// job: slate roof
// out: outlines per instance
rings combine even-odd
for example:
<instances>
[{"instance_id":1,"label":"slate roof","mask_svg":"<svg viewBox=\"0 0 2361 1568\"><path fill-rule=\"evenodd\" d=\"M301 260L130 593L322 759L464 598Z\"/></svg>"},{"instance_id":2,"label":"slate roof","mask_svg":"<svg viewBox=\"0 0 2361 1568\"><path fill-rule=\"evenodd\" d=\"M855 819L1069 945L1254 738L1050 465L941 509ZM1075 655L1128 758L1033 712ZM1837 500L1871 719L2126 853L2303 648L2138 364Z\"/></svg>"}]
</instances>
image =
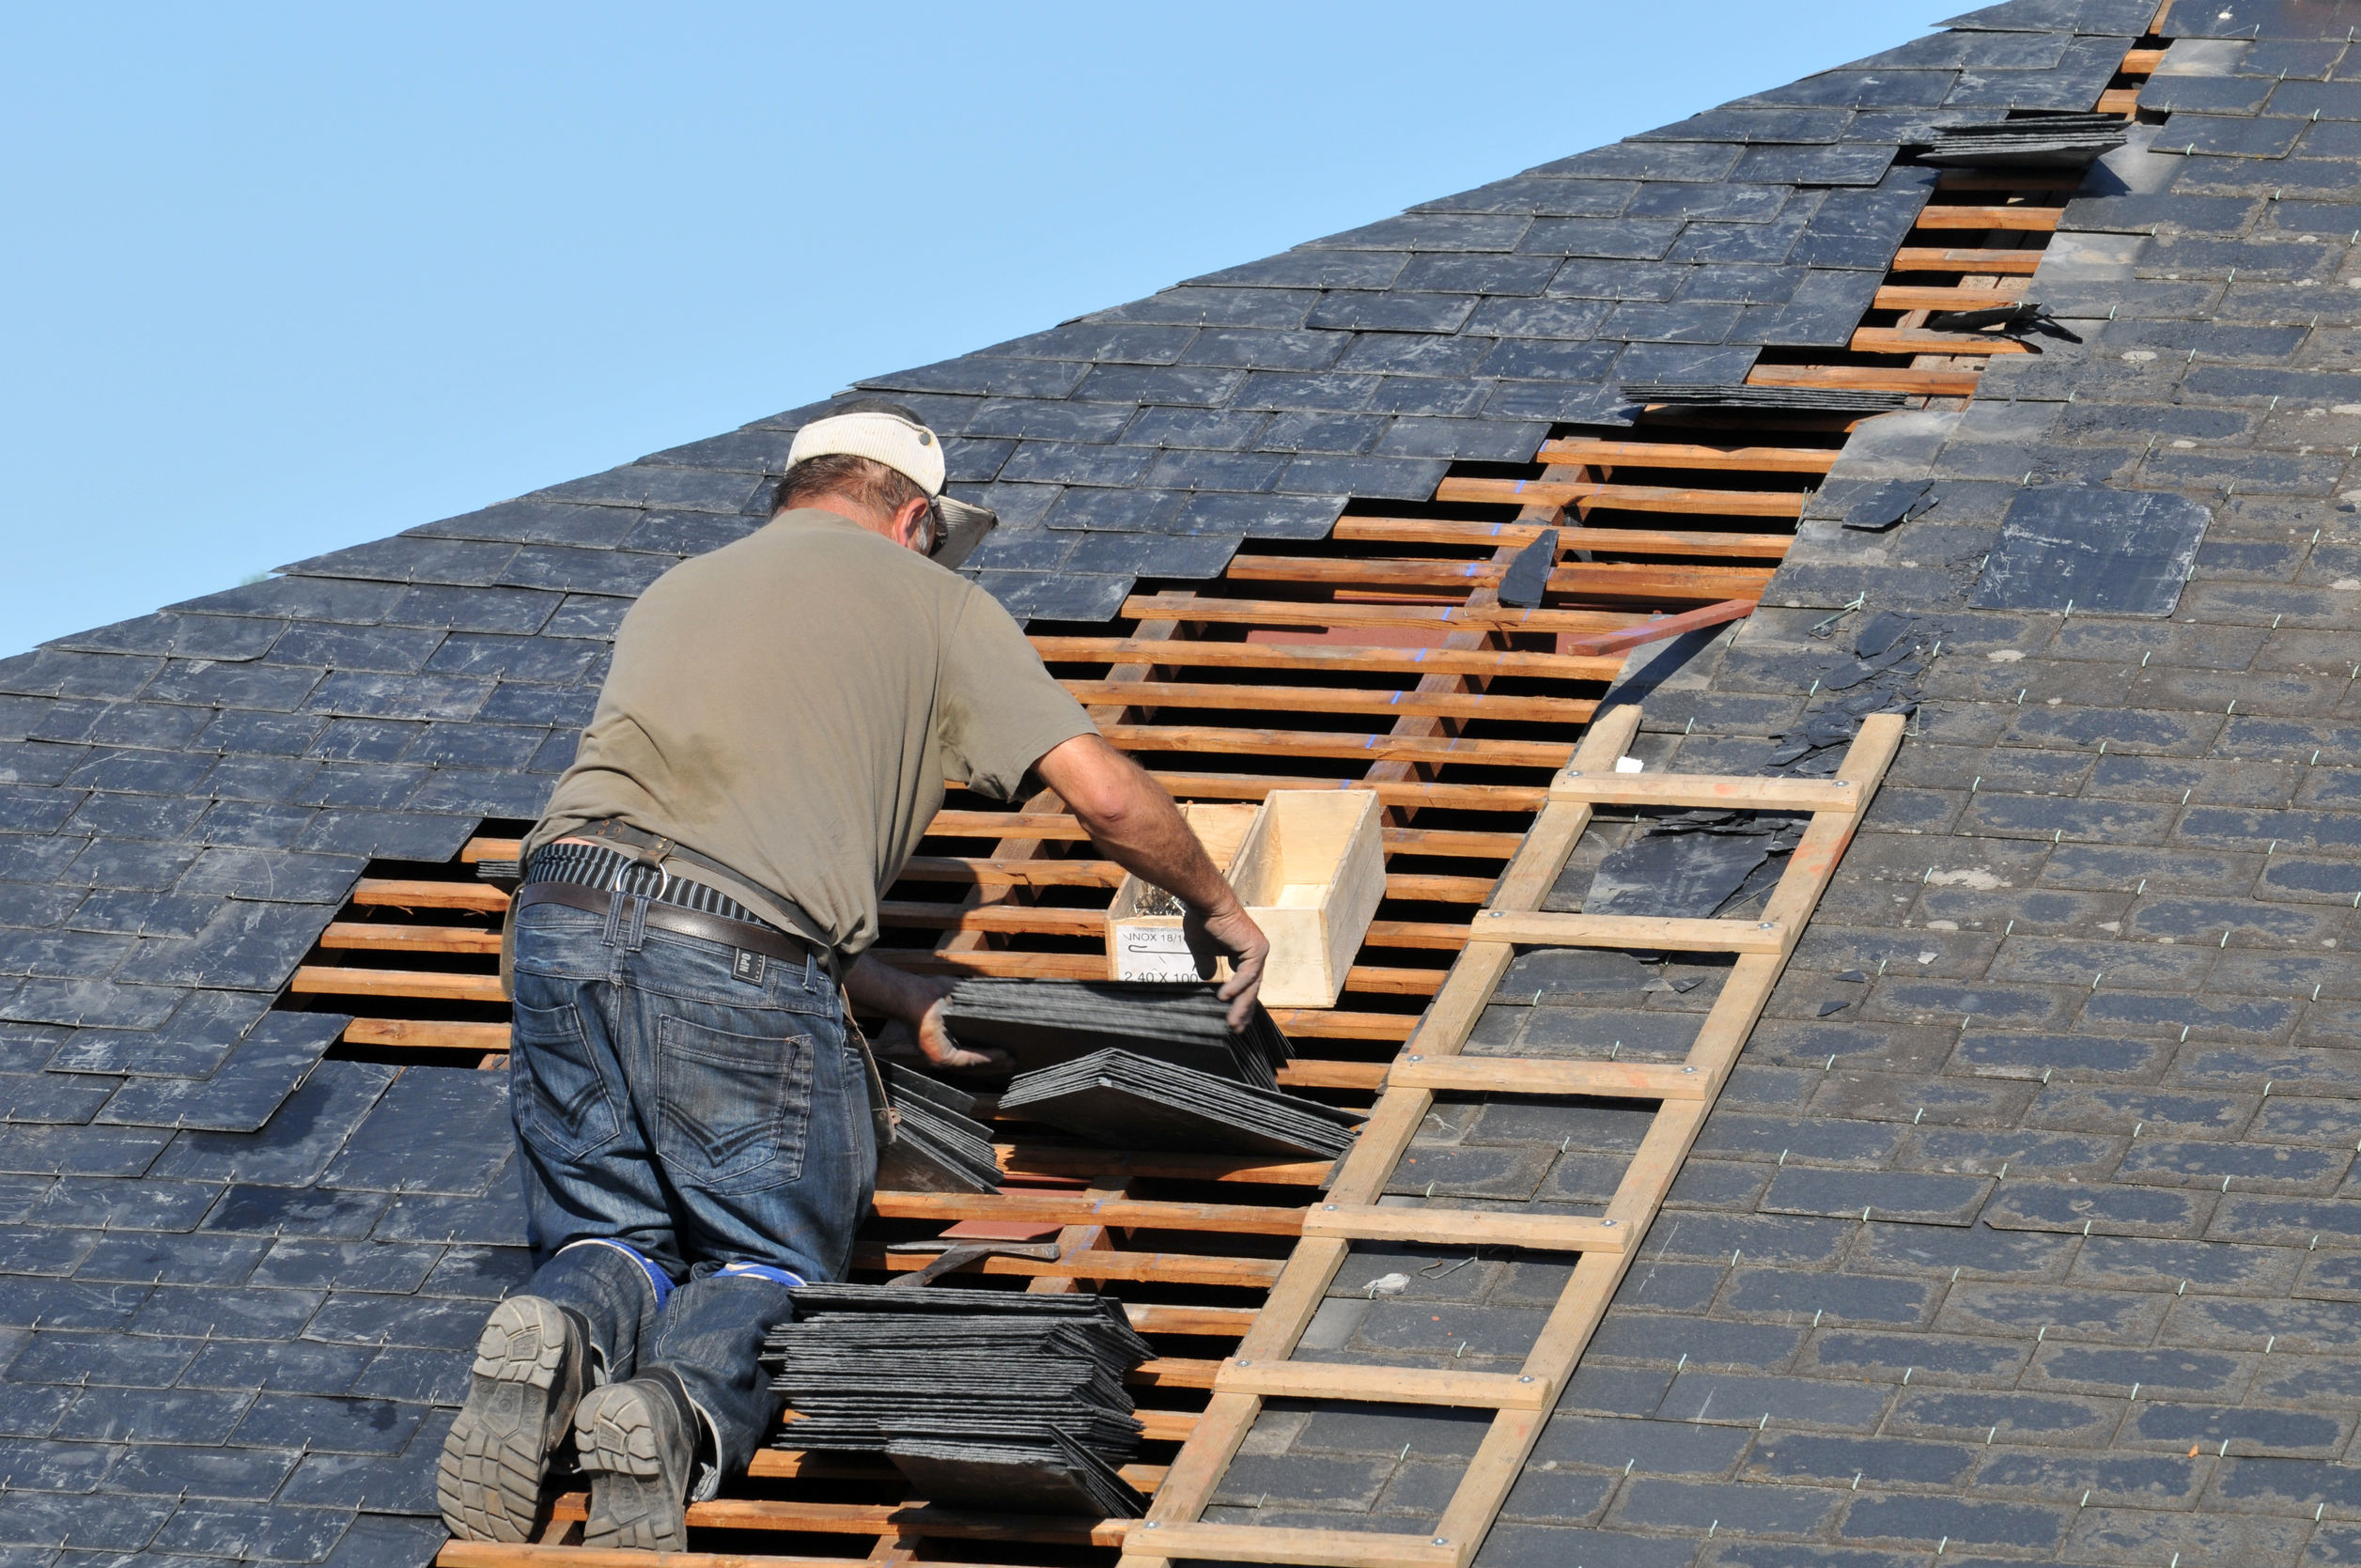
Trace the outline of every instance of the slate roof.
<instances>
[{"instance_id":1,"label":"slate roof","mask_svg":"<svg viewBox=\"0 0 2361 1568\"><path fill-rule=\"evenodd\" d=\"M2089 339L1996 366L1965 413L1892 416L1855 442L1830 484L1934 476L1940 505L1885 536L1814 522L1735 648L1650 677L1651 764L1751 770L1806 717L1800 692L1850 652L1805 631L1858 593L1945 644L1918 676L1918 730L1483 1560L1883 1564L1990 1553L2100 1562L2352 1557L2351 1436L2353 1076L2340 1064L2355 986L2340 944L2361 880L2349 785L2355 550L2343 473L2361 439L2345 272L2361 219L2361 82L2343 81L2353 4L2207 0L2145 98L2170 118L2075 202L2035 290ZM486 817L531 817L591 707L614 625L662 569L753 528L803 410L0 661L0 1562L18 1568L125 1553L347 1563L423 1562L440 1542L425 1484L486 1303L524 1275L500 1085L488 1074L323 1059L338 1019L265 1011L370 857L444 861ZM863 383L912 400L948 435L957 491L1009 520L974 569L1034 621L1102 620L1134 582L1203 580L1246 537L1323 536L1346 500L1423 500L1451 458L1524 461L1555 422L1624 423L1623 380L1737 379L1763 349L1843 343L1925 194L1892 149L1939 121L2090 106L2151 0L2013 0L1887 54L1012 343ZM2203 553L2168 619L1975 610L1966 601L2027 467L2033 476L2186 494L2213 512ZM1258 1431L1223 1508L1401 1525L1464 1446L1465 1425L1436 1415L1411 1436L1309 1416ZM1521 974L1536 999L1486 1018L1489 1048L1674 1049L1712 990L1637 992L1618 973ZM1323 1321L1333 1344L1377 1353L1448 1300L1476 1357L1522 1348L1554 1286L1547 1265L1478 1263ZM1422 1158L1533 1140L1491 1110L1440 1132ZM1584 1194L1597 1154L1533 1169L1544 1201ZM1608 1153L1624 1134L1590 1114L1551 1124Z\"/></svg>"}]
</instances>

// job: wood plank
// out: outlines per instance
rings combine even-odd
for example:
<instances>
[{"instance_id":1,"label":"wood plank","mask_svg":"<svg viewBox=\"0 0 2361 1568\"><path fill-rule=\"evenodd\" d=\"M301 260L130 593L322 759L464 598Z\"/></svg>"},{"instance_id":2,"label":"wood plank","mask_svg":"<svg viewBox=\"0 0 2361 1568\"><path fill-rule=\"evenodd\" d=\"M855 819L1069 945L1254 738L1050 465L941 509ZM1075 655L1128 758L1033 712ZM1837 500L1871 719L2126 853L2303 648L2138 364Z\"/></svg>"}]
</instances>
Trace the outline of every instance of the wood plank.
<instances>
[{"instance_id":1,"label":"wood plank","mask_svg":"<svg viewBox=\"0 0 2361 1568\"><path fill-rule=\"evenodd\" d=\"M1567 438L1543 442L1536 461L1594 466L1813 474L1826 474L1833 467L1840 452L1834 448L1792 448L1763 446L1724 446L1690 443L1630 442L1583 438Z\"/></svg>"},{"instance_id":2,"label":"wood plank","mask_svg":"<svg viewBox=\"0 0 2361 1568\"><path fill-rule=\"evenodd\" d=\"M1184 772L1152 768L1149 775L1179 800L1262 800L1273 789L1371 787L1383 804L1528 815L1538 808L1546 799L1546 786L1499 784L1430 784L1415 780L1369 784L1358 780L1331 780L1301 776Z\"/></svg>"},{"instance_id":3,"label":"wood plank","mask_svg":"<svg viewBox=\"0 0 2361 1568\"><path fill-rule=\"evenodd\" d=\"M1289 1360L1231 1359L1219 1362L1212 1386L1225 1392L1242 1392L1266 1397L1313 1398L1469 1408L1546 1409L1554 1402L1557 1389L1523 1375Z\"/></svg>"},{"instance_id":4,"label":"wood plank","mask_svg":"<svg viewBox=\"0 0 2361 1568\"><path fill-rule=\"evenodd\" d=\"M1877 354L1928 354L1960 356L1992 356L2028 353L2034 351L2027 345L2009 336L1973 332L1943 333L1864 326L1855 332L1849 345L1855 351Z\"/></svg>"},{"instance_id":5,"label":"wood plank","mask_svg":"<svg viewBox=\"0 0 2361 1568\"><path fill-rule=\"evenodd\" d=\"M1066 1225L1101 1225L1138 1229L1293 1236L1301 1232L1303 1208L1230 1203L1188 1203L1118 1198L1092 1200L1085 1194L1034 1193L1012 1191L994 1193L932 1193L898 1192L879 1193L875 1209L881 1218L951 1222L973 1220Z\"/></svg>"},{"instance_id":6,"label":"wood plank","mask_svg":"<svg viewBox=\"0 0 2361 1568\"><path fill-rule=\"evenodd\" d=\"M1555 610L1475 609L1456 606L1199 598L1179 612L1148 595L1126 599L1118 613L1126 617L1157 617L1179 613L1190 620L1209 624L1347 626L1475 627L1542 631L1613 631L1634 624L1639 617L1628 612Z\"/></svg>"},{"instance_id":7,"label":"wood plank","mask_svg":"<svg viewBox=\"0 0 2361 1568\"><path fill-rule=\"evenodd\" d=\"M1779 951L1786 933L1773 922L1537 912L1492 909L1479 916L1470 925L1471 939L1541 946L1711 953L1764 953Z\"/></svg>"},{"instance_id":8,"label":"wood plank","mask_svg":"<svg viewBox=\"0 0 2361 1568\"><path fill-rule=\"evenodd\" d=\"M1915 226L1920 229L1944 230L1999 230L2024 232L2054 232L2062 217L2063 207L2003 205L1984 206L1931 204L1920 211Z\"/></svg>"},{"instance_id":9,"label":"wood plank","mask_svg":"<svg viewBox=\"0 0 2361 1568\"><path fill-rule=\"evenodd\" d=\"M1748 384L1769 386L1828 387L1849 390L1887 391L1911 396L1971 396L1980 383L1980 370L1944 370L1856 365L1825 365L1758 364L1747 378Z\"/></svg>"},{"instance_id":10,"label":"wood plank","mask_svg":"<svg viewBox=\"0 0 2361 1568\"><path fill-rule=\"evenodd\" d=\"M1585 549L1639 554L1726 555L1746 558L1779 560L1793 548L1792 534L1662 530L1618 527L1582 527L1560 525L1561 546L1567 550ZM1545 525L1537 523L1487 523L1445 520L1348 518L1339 520L1332 536L1340 539L1365 538L1397 544L1489 545L1500 542L1530 543Z\"/></svg>"},{"instance_id":11,"label":"wood plank","mask_svg":"<svg viewBox=\"0 0 2361 1568\"><path fill-rule=\"evenodd\" d=\"M1087 843L1087 834L1076 819L1064 814L948 810L939 813L927 831L930 835L985 837L1033 837ZM1523 836L1517 833L1390 827L1382 829L1387 852L1428 856L1504 860L1515 853ZM1079 862L1070 861L1058 863L1112 866L1113 862Z\"/></svg>"},{"instance_id":12,"label":"wood plank","mask_svg":"<svg viewBox=\"0 0 2361 1568\"><path fill-rule=\"evenodd\" d=\"M1635 806L1800 812L1852 809L1859 795L1849 782L1763 777L1653 773L1582 773L1567 769L1551 785L1551 799Z\"/></svg>"},{"instance_id":13,"label":"wood plank","mask_svg":"<svg viewBox=\"0 0 2361 1568\"><path fill-rule=\"evenodd\" d=\"M2010 280L1982 287L1946 287L1890 286L1879 288L1872 303L1872 309L1897 311L1944 311L1991 308L2022 303L2027 285L2023 280Z\"/></svg>"},{"instance_id":14,"label":"wood plank","mask_svg":"<svg viewBox=\"0 0 2361 1568\"><path fill-rule=\"evenodd\" d=\"M1627 1229L1616 1220L1551 1214L1352 1203L1325 1203L1306 1212L1303 1234L1308 1236L1469 1246L1506 1246L1536 1250L1620 1252Z\"/></svg>"},{"instance_id":15,"label":"wood plank","mask_svg":"<svg viewBox=\"0 0 2361 1568\"><path fill-rule=\"evenodd\" d=\"M1298 1059L1280 1066L1276 1075L1281 1087L1320 1087L1375 1091L1382 1085L1388 1070L1386 1063L1308 1059Z\"/></svg>"},{"instance_id":16,"label":"wood plank","mask_svg":"<svg viewBox=\"0 0 2361 1568\"><path fill-rule=\"evenodd\" d=\"M1155 1552L1155 1560L1195 1560L1312 1565L1315 1568L1456 1568L1458 1561L1449 1545L1435 1545L1431 1537L1349 1530L1324 1530L1151 1520L1136 1528L1127 1549L1134 1553Z\"/></svg>"},{"instance_id":17,"label":"wood plank","mask_svg":"<svg viewBox=\"0 0 2361 1568\"><path fill-rule=\"evenodd\" d=\"M1131 1327L1142 1333L1221 1337L1240 1337L1251 1329L1258 1314L1255 1308L1177 1306L1164 1304L1130 1302L1123 1304Z\"/></svg>"},{"instance_id":18,"label":"wood plank","mask_svg":"<svg viewBox=\"0 0 2361 1568\"><path fill-rule=\"evenodd\" d=\"M1699 1100L1710 1094L1711 1082L1693 1067L1629 1063L1454 1055L1432 1058L1412 1054L1398 1058L1389 1070L1387 1083L1397 1087L1466 1093L1672 1100Z\"/></svg>"},{"instance_id":19,"label":"wood plank","mask_svg":"<svg viewBox=\"0 0 2361 1568\"><path fill-rule=\"evenodd\" d=\"M1904 247L1900 250L1892 271L1899 272L1943 272L2009 275L2028 275L2036 272L2045 251L2039 249Z\"/></svg>"},{"instance_id":20,"label":"wood plank","mask_svg":"<svg viewBox=\"0 0 2361 1568\"><path fill-rule=\"evenodd\" d=\"M506 1001L496 974L473 974L346 968L306 965L298 968L287 988L295 994L384 997L501 1003Z\"/></svg>"},{"instance_id":21,"label":"wood plank","mask_svg":"<svg viewBox=\"0 0 2361 1568\"><path fill-rule=\"evenodd\" d=\"M355 885L349 902L357 906L379 908L465 909L484 913L504 914L509 906L509 894L495 885L474 882L363 877Z\"/></svg>"},{"instance_id":22,"label":"wood plank","mask_svg":"<svg viewBox=\"0 0 2361 1568\"><path fill-rule=\"evenodd\" d=\"M1575 724L1587 721L1596 705L1592 699L1495 695L1486 693L1442 693L1311 686L1279 686L1146 681L1100 681L1066 679L1060 683L1082 703L1115 702L1156 707L1304 711L1344 714L1413 713Z\"/></svg>"},{"instance_id":23,"label":"wood plank","mask_svg":"<svg viewBox=\"0 0 2361 1568\"><path fill-rule=\"evenodd\" d=\"M1273 556L1237 557L1233 561L1226 581L1285 582L1326 584L1344 583L1455 590L1499 583L1504 569L1495 563L1425 560L1332 560ZM1769 568L1717 566L1660 566L1655 564L1577 562L1557 566L1548 582L1550 592L1655 598L1712 595L1718 598L1746 589L1759 590L1770 576ZM1793 515L1800 517L1802 497L1797 496Z\"/></svg>"},{"instance_id":24,"label":"wood plank","mask_svg":"<svg viewBox=\"0 0 2361 1568\"><path fill-rule=\"evenodd\" d=\"M1197 640L1174 644L1140 644L1127 638L1033 636L1030 640L1046 662L1102 663L1148 658L1151 648L1162 654L1157 668L1240 668L1361 673L1426 673L1434 671L1486 675L1531 675L1568 679L1611 679L1620 672L1620 660L1580 659L1515 650L1452 650L1437 647L1357 646L1339 644L1270 644Z\"/></svg>"},{"instance_id":25,"label":"wood plank","mask_svg":"<svg viewBox=\"0 0 2361 1568\"><path fill-rule=\"evenodd\" d=\"M2101 93L2094 106L2095 112L2121 116L2128 118L2138 109L2139 90L2137 86L2128 86L2108 88Z\"/></svg>"},{"instance_id":26,"label":"wood plank","mask_svg":"<svg viewBox=\"0 0 2361 1568\"><path fill-rule=\"evenodd\" d=\"M1267 1288L1277 1282L1283 1265L1279 1260L1216 1256L1179 1252L1142 1253L1125 1250L1094 1250L1090 1265L1094 1277L1132 1281ZM986 1257L969 1268L982 1274L1032 1277L1070 1273L1070 1264L1017 1257ZM853 1265L859 1269L909 1273L924 1266L930 1259L924 1254L888 1253L880 1247L856 1248Z\"/></svg>"},{"instance_id":27,"label":"wood plank","mask_svg":"<svg viewBox=\"0 0 2361 1568\"><path fill-rule=\"evenodd\" d=\"M1406 1041L1415 1030L1418 1020L1415 1015L1311 1009L1271 1009L1271 1016L1282 1032L1295 1038Z\"/></svg>"},{"instance_id":28,"label":"wood plank","mask_svg":"<svg viewBox=\"0 0 2361 1568\"><path fill-rule=\"evenodd\" d=\"M1161 1358L1142 1363L1125 1375L1125 1381L1132 1386L1208 1389L1213 1388L1222 1363L1211 1359Z\"/></svg>"},{"instance_id":29,"label":"wood plank","mask_svg":"<svg viewBox=\"0 0 2361 1568\"><path fill-rule=\"evenodd\" d=\"M2165 49L2133 48L2127 52L2118 72L2126 75L2151 75L2161 66L2166 54Z\"/></svg>"},{"instance_id":30,"label":"wood plank","mask_svg":"<svg viewBox=\"0 0 2361 1568\"><path fill-rule=\"evenodd\" d=\"M475 1023L380 1018L353 1018L340 1036L346 1044L451 1050L468 1053L501 1052L510 1048L510 1025L504 1023Z\"/></svg>"},{"instance_id":31,"label":"wood plank","mask_svg":"<svg viewBox=\"0 0 2361 1568\"><path fill-rule=\"evenodd\" d=\"M1617 633L1561 640L1562 644L1595 653L1622 653L1638 646L1745 618L1752 613L1758 600L1747 598L1733 598L1653 620Z\"/></svg>"},{"instance_id":32,"label":"wood plank","mask_svg":"<svg viewBox=\"0 0 2361 1568\"><path fill-rule=\"evenodd\" d=\"M462 863L473 864L485 861L514 862L521 857L524 840L518 838L489 837L479 835L469 840L462 846L458 859Z\"/></svg>"},{"instance_id":33,"label":"wood plank","mask_svg":"<svg viewBox=\"0 0 2361 1568\"><path fill-rule=\"evenodd\" d=\"M763 1449L751 1455L746 1474L752 1477L775 1480L853 1480L893 1484L900 1481L899 1474L883 1456ZM1165 1476L1167 1466L1132 1464L1121 1467L1119 1472L1132 1485L1151 1494ZM833 1568L843 1568L850 1560L841 1558L825 1560ZM646 1564L646 1557L634 1553L636 1563ZM1217 1363L1204 1362L1209 1369Z\"/></svg>"},{"instance_id":34,"label":"wood plank","mask_svg":"<svg viewBox=\"0 0 2361 1568\"><path fill-rule=\"evenodd\" d=\"M428 925L389 923L331 922L319 939L318 945L328 949L487 955L497 955L501 949L501 932L475 927Z\"/></svg>"},{"instance_id":35,"label":"wood plank","mask_svg":"<svg viewBox=\"0 0 2361 1568\"><path fill-rule=\"evenodd\" d=\"M1344 757L1509 767L1561 768L1574 748L1561 742L1476 739L1204 726L1117 724L1102 726L1100 733L1112 744L1134 753L1215 753L1244 756Z\"/></svg>"},{"instance_id":36,"label":"wood plank","mask_svg":"<svg viewBox=\"0 0 2361 1568\"><path fill-rule=\"evenodd\" d=\"M1806 497L1803 491L1754 491L1632 486L1595 482L1470 478L1443 479L1437 491L1437 501L1497 505L1545 505L1568 507L1580 503L1614 510L1792 519L1800 518Z\"/></svg>"}]
</instances>

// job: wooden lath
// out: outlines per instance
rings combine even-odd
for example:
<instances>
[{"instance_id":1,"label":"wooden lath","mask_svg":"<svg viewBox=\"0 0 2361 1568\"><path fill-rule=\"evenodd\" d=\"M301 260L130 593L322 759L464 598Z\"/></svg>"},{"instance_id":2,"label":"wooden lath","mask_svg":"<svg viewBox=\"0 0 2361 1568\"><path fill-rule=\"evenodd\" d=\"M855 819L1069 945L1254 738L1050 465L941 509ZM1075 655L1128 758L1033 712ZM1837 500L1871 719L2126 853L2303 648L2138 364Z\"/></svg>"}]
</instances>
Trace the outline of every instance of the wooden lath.
<instances>
[{"instance_id":1,"label":"wooden lath","mask_svg":"<svg viewBox=\"0 0 2361 1568\"><path fill-rule=\"evenodd\" d=\"M1623 705L1595 722L1406 1051L1256 1322L1215 1381L1213 1397L1159 1489L1146 1523L1126 1536L1125 1568L1155 1568L1178 1558L1364 1568L1403 1563L1464 1568L1472 1559L1663 1199L1899 746L1903 722L1897 714L1868 718L1831 785L1799 800L1790 780L1666 778L1660 800L1712 800L1725 808L1792 811L1807 801L1812 818L1759 921L1662 922L1536 914L1597 805L1619 795L1613 766L1638 729L1639 709ZM1266 1398L1286 1395L1383 1405L1445 1405L1497 1412L1435 1535L1411 1537L1196 1522ZM1347 1239L1498 1245L1579 1254L1569 1282L1518 1374L1477 1375L1295 1360L1293 1351L1347 1252ZM1473 1026L1521 944L1549 945L1548 920L1588 920L1622 947L1665 948L1663 925L1695 926L1689 950L1731 952L1734 965L1685 1062L1673 1068L1572 1061L1461 1058ZM1440 1092L1584 1096L1657 1102L1650 1131L1599 1219L1426 1206L1379 1206L1377 1199Z\"/></svg>"}]
</instances>

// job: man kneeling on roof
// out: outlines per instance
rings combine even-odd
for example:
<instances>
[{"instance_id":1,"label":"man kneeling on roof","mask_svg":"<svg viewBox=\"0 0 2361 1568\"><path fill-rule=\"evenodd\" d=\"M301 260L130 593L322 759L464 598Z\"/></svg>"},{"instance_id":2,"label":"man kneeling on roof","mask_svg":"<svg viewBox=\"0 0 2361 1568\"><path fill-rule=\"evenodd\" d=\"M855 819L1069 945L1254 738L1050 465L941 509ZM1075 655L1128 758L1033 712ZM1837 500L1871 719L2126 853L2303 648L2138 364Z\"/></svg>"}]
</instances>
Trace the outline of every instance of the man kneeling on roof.
<instances>
[{"instance_id":1,"label":"man kneeling on roof","mask_svg":"<svg viewBox=\"0 0 2361 1568\"><path fill-rule=\"evenodd\" d=\"M590 1483L589 1546L682 1549L688 1504L743 1468L780 1412L755 1360L767 1328L791 1316L794 1286L844 1278L875 1178L884 1092L842 998L899 1021L941 1068L992 1064L954 1043L940 1023L947 985L856 957L878 937L879 901L940 806L946 779L1001 800L1019 800L1033 776L1058 795L1109 859L1181 897L1204 973L1226 955L1234 970L1221 993L1244 1024L1268 946L1158 784L1103 740L996 600L935 559L946 515L971 525L978 514L942 498L942 444L910 410L863 399L800 430L768 527L666 573L625 617L593 721L531 836L511 924L514 1018L510 1092L536 1273L491 1313L438 1473L439 1502L454 1534L483 1542L527 1540L553 1455L568 1439Z\"/></svg>"}]
</instances>

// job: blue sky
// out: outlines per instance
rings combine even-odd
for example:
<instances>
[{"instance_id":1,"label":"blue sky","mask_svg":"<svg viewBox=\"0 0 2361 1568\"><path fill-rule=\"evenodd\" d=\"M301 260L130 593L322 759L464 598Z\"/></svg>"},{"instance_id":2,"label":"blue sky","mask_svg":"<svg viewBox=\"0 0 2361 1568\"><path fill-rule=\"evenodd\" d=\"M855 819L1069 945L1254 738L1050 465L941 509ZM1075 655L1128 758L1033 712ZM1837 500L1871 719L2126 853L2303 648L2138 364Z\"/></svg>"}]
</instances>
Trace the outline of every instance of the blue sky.
<instances>
[{"instance_id":1,"label":"blue sky","mask_svg":"<svg viewBox=\"0 0 2361 1568\"><path fill-rule=\"evenodd\" d=\"M955 354L1519 170L1903 41L1961 7L1905 0L1820 0L1783 8L1723 0L1467 5L1226 3L1161 6L440 5L257 6L11 7L0 12L0 196L15 237L1 252L0 455L15 480L1 523L0 655L229 584L288 561L481 505L828 395L859 377Z\"/></svg>"}]
</instances>

